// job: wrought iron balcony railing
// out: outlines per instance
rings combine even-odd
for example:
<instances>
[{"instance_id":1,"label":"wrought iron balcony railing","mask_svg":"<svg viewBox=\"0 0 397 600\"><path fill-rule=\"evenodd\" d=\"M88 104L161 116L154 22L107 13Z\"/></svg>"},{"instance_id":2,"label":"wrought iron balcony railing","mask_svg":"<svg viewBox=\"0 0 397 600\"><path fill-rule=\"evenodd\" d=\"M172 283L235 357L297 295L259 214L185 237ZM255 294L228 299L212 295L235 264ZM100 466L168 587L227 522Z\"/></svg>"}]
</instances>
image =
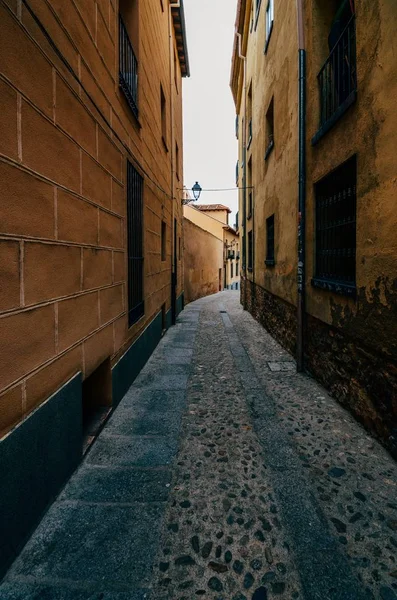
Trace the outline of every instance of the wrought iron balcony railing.
<instances>
[{"instance_id":1,"label":"wrought iron balcony railing","mask_svg":"<svg viewBox=\"0 0 397 600\"><path fill-rule=\"evenodd\" d=\"M138 118L138 62L136 57L124 23L121 16L119 16L119 84L135 117Z\"/></svg>"},{"instance_id":2,"label":"wrought iron balcony railing","mask_svg":"<svg viewBox=\"0 0 397 600\"><path fill-rule=\"evenodd\" d=\"M312 140L315 144L333 125L347 109L356 100L357 90L356 55L356 36L355 15L353 15L332 50L330 54L318 75L319 88L320 92L320 126L319 130Z\"/></svg>"}]
</instances>

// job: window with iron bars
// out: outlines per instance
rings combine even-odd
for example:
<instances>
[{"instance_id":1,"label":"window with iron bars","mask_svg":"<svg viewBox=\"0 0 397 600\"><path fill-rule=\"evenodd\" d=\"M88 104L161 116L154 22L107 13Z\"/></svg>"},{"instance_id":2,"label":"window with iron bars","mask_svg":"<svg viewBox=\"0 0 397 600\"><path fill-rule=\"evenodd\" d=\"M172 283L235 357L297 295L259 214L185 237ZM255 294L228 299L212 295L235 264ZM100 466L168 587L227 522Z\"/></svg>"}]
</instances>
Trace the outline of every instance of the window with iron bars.
<instances>
[{"instance_id":1,"label":"window with iron bars","mask_svg":"<svg viewBox=\"0 0 397 600\"><path fill-rule=\"evenodd\" d=\"M313 138L312 143L314 144L325 134L356 100L357 94L356 49L356 32L355 15L349 4L345 2L344 20L337 20L329 36L330 53L318 75L318 81L320 96L320 121L319 130ZM341 26L345 27L341 32Z\"/></svg>"},{"instance_id":2,"label":"window with iron bars","mask_svg":"<svg viewBox=\"0 0 397 600\"><path fill-rule=\"evenodd\" d=\"M269 217L266 220L267 245L266 250L266 257L265 264L268 266L273 266L275 263L275 216L274 214Z\"/></svg>"},{"instance_id":3,"label":"window with iron bars","mask_svg":"<svg viewBox=\"0 0 397 600\"><path fill-rule=\"evenodd\" d=\"M247 219L249 219L252 217L253 203L253 196L252 191L249 191L248 198L248 210Z\"/></svg>"},{"instance_id":4,"label":"window with iron bars","mask_svg":"<svg viewBox=\"0 0 397 600\"><path fill-rule=\"evenodd\" d=\"M253 232L251 231L249 232L248 233L248 270L251 271L253 270Z\"/></svg>"},{"instance_id":5,"label":"window with iron bars","mask_svg":"<svg viewBox=\"0 0 397 600\"><path fill-rule=\"evenodd\" d=\"M315 187L316 209L316 243L315 276L312 281L313 286L334 291L342 294L354 296L356 287L356 193L357 163L356 156L353 157L318 182Z\"/></svg>"},{"instance_id":6,"label":"window with iron bars","mask_svg":"<svg viewBox=\"0 0 397 600\"><path fill-rule=\"evenodd\" d=\"M119 84L135 117L138 118L138 62L135 54L125 25L120 14L119 16Z\"/></svg>"},{"instance_id":7,"label":"window with iron bars","mask_svg":"<svg viewBox=\"0 0 397 600\"><path fill-rule=\"evenodd\" d=\"M264 52L266 53L270 39L273 28L274 16L274 0L268 0L266 11L265 35L265 48Z\"/></svg>"},{"instance_id":8,"label":"window with iron bars","mask_svg":"<svg viewBox=\"0 0 397 600\"><path fill-rule=\"evenodd\" d=\"M143 265L144 261L143 252L143 179L131 163L127 161L127 219L128 241L128 323L130 327L144 315L143 276Z\"/></svg>"}]
</instances>

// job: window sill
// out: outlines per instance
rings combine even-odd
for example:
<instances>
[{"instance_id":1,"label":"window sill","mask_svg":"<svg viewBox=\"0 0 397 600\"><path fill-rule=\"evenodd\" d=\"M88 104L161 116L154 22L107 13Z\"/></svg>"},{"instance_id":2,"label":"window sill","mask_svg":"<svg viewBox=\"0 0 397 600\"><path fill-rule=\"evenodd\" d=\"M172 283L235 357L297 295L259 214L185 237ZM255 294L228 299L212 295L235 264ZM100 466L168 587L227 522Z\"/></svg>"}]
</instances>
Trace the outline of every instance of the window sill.
<instances>
[{"instance_id":1,"label":"window sill","mask_svg":"<svg viewBox=\"0 0 397 600\"><path fill-rule=\"evenodd\" d=\"M265 152L264 160L266 161L270 155L274 147L274 141L272 140L269 144Z\"/></svg>"},{"instance_id":2,"label":"window sill","mask_svg":"<svg viewBox=\"0 0 397 600\"><path fill-rule=\"evenodd\" d=\"M267 53L268 48L270 41L273 29L273 25L274 21L273 20L270 29L269 34L266 40L264 51L265 56Z\"/></svg>"},{"instance_id":3,"label":"window sill","mask_svg":"<svg viewBox=\"0 0 397 600\"><path fill-rule=\"evenodd\" d=\"M335 294L356 298L356 286L339 282L326 280L325 279L313 278L311 281L311 285L316 288L337 293Z\"/></svg>"},{"instance_id":4,"label":"window sill","mask_svg":"<svg viewBox=\"0 0 397 600\"><path fill-rule=\"evenodd\" d=\"M162 141L164 148L168 154L169 151L167 143L163 135L162 137Z\"/></svg>"},{"instance_id":5,"label":"window sill","mask_svg":"<svg viewBox=\"0 0 397 600\"><path fill-rule=\"evenodd\" d=\"M350 107L350 106L354 104L357 98L357 90L354 90L343 103L344 104L340 105L333 115L324 123L313 137L311 141L312 146L315 146L320 140L339 120Z\"/></svg>"},{"instance_id":6,"label":"window sill","mask_svg":"<svg viewBox=\"0 0 397 600\"><path fill-rule=\"evenodd\" d=\"M265 265L270 267L271 266L275 266L275 264L276 264L274 259L266 259L265 261Z\"/></svg>"}]
</instances>

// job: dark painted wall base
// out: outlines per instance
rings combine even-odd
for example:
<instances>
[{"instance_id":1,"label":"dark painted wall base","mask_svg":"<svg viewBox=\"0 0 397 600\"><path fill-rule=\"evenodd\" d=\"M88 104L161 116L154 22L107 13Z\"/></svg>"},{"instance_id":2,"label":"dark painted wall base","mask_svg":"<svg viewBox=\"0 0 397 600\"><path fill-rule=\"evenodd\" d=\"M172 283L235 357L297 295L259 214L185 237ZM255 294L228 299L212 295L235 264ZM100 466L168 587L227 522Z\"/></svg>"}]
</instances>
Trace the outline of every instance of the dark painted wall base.
<instances>
[{"instance_id":1,"label":"dark painted wall base","mask_svg":"<svg viewBox=\"0 0 397 600\"><path fill-rule=\"evenodd\" d=\"M397 457L397 418L395 402L397 395L397 364L360 341L349 336L342 330L331 326L307 314L305 341L305 368L312 375L372 433L380 439L393 456ZM241 303L269 332L285 348L294 356L296 347L296 308L249 281L241 279Z\"/></svg>"},{"instance_id":2,"label":"dark painted wall base","mask_svg":"<svg viewBox=\"0 0 397 600\"><path fill-rule=\"evenodd\" d=\"M46 510L81 461L83 440L82 421L82 377L79 373L63 386L6 437L0 441L0 581ZM113 409L118 404L144 366L160 340L162 335L162 316L160 312L112 369ZM183 309L183 293L177 300L177 309L178 315ZM171 324L171 311L167 311L166 320L167 329Z\"/></svg>"},{"instance_id":3,"label":"dark painted wall base","mask_svg":"<svg viewBox=\"0 0 397 600\"><path fill-rule=\"evenodd\" d=\"M280 298L275 296L260 286L248 280L241 278L240 286L241 292L241 302L245 309L249 311L259 323L263 325L272 336L276 338L287 351L294 355L296 350L296 330L297 326L296 313L296 308L284 301Z\"/></svg>"},{"instance_id":4,"label":"dark painted wall base","mask_svg":"<svg viewBox=\"0 0 397 600\"><path fill-rule=\"evenodd\" d=\"M178 316L182 310L183 312L184 306L184 293L183 293L177 298L176 305L176 310Z\"/></svg>"},{"instance_id":5,"label":"dark painted wall base","mask_svg":"<svg viewBox=\"0 0 397 600\"><path fill-rule=\"evenodd\" d=\"M160 311L157 315L112 369L112 386L113 406L116 407L148 360L162 337L162 316ZM177 300L176 305L178 315L183 309L183 293ZM166 324L168 330L172 323L171 309L166 313Z\"/></svg>"},{"instance_id":6,"label":"dark painted wall base","mask_svg":"<svg viewBox=\"0 0 397 600\"><path fill-rule=\"evenodd\" d=\"M57 495L63 485L71 475L81 460L82 450L82 382L80 373L67 383L0 442L0 580L45 511Z\"/></svg>"}]
</instances>

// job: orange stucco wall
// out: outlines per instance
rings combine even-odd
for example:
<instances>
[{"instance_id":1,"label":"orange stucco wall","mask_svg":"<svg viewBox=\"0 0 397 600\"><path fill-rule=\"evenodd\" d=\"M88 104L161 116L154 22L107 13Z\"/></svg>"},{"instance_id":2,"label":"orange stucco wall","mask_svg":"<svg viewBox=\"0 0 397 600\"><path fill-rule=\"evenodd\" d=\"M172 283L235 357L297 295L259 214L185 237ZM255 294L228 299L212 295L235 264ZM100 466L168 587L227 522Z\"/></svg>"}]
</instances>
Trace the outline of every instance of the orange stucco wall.
<instances>
[{"instance_id":1,"label":"orange stucco wall","mask_svg":"<svg viewBox=\"0 0 397 600\"><path fill-rule=\"evenodd\" d=\"M29 0L30 6L69 67L61 59L21 1L7 0L0 8L0 206L0 437L42 402L71 375L81 370L85 378L104 360L110 356L113 364L166 303L167 310L171 307L172 226L177 218L177 239L182 237L181 187L183 182L182 103L181 71L173 73L175 44L171 17L157 0L139 0L135 21L138 31L135 51L139 59L139 123L134 117L118 85L118 1ZM127 276L126 169L127 157L144 177L144 317L129 329L127 321ZM165 93L167 109L167 149L162 142L160 111L160 82ZM166 260L161 262L161 220L167 223ZM183 292L183 257L179 253L177 295ZM179 148L179 166L175 164L175 143Z\"/></svg>"}]
</instances>

